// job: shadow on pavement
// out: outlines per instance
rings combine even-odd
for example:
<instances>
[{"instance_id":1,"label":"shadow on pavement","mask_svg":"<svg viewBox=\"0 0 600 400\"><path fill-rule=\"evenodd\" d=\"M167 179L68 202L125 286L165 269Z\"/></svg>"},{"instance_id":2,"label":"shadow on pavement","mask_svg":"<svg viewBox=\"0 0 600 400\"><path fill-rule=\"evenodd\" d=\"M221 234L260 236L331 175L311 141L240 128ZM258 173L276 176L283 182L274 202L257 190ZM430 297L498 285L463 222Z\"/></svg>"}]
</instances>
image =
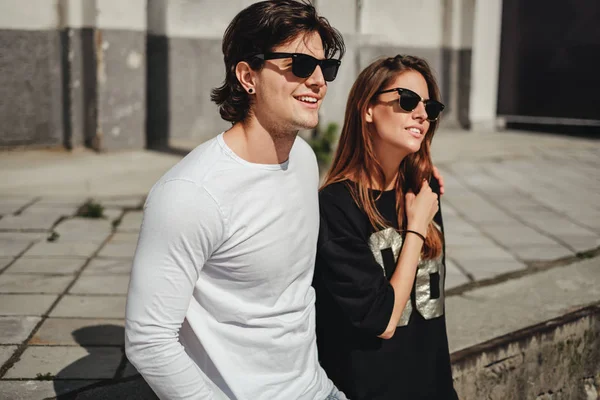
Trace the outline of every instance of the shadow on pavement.
<instances>
[{"instance_id":1,"label":"shadow on pavement","mask_svg":"<svg viewBox=\"0 0 600 400\"><path fill-rule=\"evenodd\" d=\"M72 332L72 336L77 343L88 351L88 355L79 359L61 370L53 381L56 394L67 393L58 396L56 400L89 399L157 399L154 393L139 374L131 373L126 378L122 378L124 371L127 376L127 371L124 357L121 356L115 370L115 352L107 353L107 345L112 346L123 343L124 330L122 326L107 324L103 325L87 326ZM115 380L102 380L97 383L82 389L71 391L74 376L93 380L106 375L106 371L115 371L111 378ZM123 353L122 347L118 350Z\"/></svg>"}]
</instances>

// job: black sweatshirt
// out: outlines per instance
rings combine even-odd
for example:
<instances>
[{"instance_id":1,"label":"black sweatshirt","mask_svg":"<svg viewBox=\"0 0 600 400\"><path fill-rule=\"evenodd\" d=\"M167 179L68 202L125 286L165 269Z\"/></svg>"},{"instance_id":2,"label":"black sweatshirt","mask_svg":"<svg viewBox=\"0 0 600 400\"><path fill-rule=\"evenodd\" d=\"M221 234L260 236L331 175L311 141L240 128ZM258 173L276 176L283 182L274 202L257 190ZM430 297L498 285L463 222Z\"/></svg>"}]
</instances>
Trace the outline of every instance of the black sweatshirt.
<instances>
[{"instance_id":1,"label":"black sweatshirt","mask_svg":"<svg viewBox=\"0 0 600 400\"><path fill-rule=\"evenodd\" d=\"M411 296L393 337L387 340L376 337L384 332L389 322L394 304L394 291L389 281L395 269L403 238L397 231L395 191L374 192L375 196L382 194L376 202L376 207L392 228L374 231L365 213L358 208L350 193L348 185L355 185L347 181L326 186L320 193L321 222L313 287L316 291L316 318L317 340L320 362L332 381L352 400L423 399L457 399L452 382L444 309L445 258L420 262ZM441 208L434 219L443 232ZM439 193L439 186L435 180L431 183L433 190Z\"/></svg>"}]
</instances>

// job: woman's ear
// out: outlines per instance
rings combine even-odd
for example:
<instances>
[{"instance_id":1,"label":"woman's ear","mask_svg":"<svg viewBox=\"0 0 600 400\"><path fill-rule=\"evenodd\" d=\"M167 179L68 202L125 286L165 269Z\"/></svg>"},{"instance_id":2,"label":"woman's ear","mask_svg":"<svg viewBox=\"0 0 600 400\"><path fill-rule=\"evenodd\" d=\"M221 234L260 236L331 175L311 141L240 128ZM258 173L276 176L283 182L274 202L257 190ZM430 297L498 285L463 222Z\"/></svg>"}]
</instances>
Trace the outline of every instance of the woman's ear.
<instances>
[{"instance_id":1,"label":"woman's ear","mask_svg":"<svg viewBox=\"0 0 600 400\"><path fill-rule=\"evenodd\" d=\"M256 79L256 74L255 72L246 61L240 61L236 66L235 72L238 80L245 91L251 94L255 93Z\"/></svg>"},{"instance_id":2,"label":"woman's ear","mask_svg":"<svg viewBox=\"0 0 600 400\"><path fill-rule=\"evenodd\" d=\"M373 107L370 103L367 107L367 109L365 115L365 121L369 123L372 123L373 121Z\"/></svg>"}]
</instances>

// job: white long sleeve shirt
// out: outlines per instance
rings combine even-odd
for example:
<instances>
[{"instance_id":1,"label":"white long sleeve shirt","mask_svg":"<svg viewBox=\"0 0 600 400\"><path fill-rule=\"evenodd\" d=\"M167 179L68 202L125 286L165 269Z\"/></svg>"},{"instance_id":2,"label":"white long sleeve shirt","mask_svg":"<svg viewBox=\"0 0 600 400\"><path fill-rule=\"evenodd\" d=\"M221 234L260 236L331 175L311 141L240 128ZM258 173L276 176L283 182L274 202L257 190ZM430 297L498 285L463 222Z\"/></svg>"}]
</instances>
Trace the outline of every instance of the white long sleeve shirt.
<instances>
[{"instance_id":1,"label":"white long sleeve shirt","mask_svg":"<svg viewBox=\"0 0 600 400\"><path fill-rule=\"evenodd\" d=\"M315 336L314 292L311 286L318 230L318 173L314 153L300 137L296 139L287 162L280 165L253 164L241 159L226 146L222 134L195 149L161 178L153 187L145 204L143 221L133 265L126 310L126 355L161 399L304 399L308 400L325 399L334 386L318 364Z\"/></svg>"}]
</instances>

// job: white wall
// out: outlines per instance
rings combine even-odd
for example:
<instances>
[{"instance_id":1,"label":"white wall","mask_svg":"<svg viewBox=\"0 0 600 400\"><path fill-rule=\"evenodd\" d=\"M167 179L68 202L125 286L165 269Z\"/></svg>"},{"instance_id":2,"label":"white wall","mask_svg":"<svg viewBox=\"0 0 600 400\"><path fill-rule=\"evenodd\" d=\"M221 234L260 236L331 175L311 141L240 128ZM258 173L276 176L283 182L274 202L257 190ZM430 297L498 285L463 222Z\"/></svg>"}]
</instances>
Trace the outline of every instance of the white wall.
<instances>
[{"instance_id":1,"label":"white wall","mask_svg":"<svg viewBox=\"0 0 600 400\"><path fill-rule=\"evenodd\" d=\"M0 29L29 30L49 30L56 29L59 25L59 17L58 0L0 0Z\"/></svg>"},{"instance_id":2,"label":"white wall","mask_svg":"<svg viewBox=\"0 0 600 400\"><path fill-rule=\"evenodd\" d=\"M224 31L236 14L246 7L259 0L148 0L149 19L148 26L149 33L157 35L166 35L170 37L209 38L222 38Z\"/></svg>"},{"instance_id":3,"label":"white wall","mask_svg":"<svg viewBox=\"0 0 600 400\"><path fill-rule=\"evenodd\" d=\"M53 30L68 27L76 28L89 27L97 27L105 29L119 29L140 31L146 30L146 0L0 0L0 29L29 30Z\"/></svg>"},{"instance_id":4,"label":"white wall","mask_svg":"<svg viewBox=\"0 0 600 400\"><path fill-rule=\"evenodd\" d=\"M315 3L319 14L327 18L330 24L337 29L343 34L353 34L357 32L357 14L358 0L316 0Z\"/></svg>"},{"instance_id":5,"label":"white wall","mask_svg":"<svg viewBox=\"0 0 600 400\"><path fill-rule=\"evenodd\" d=\"M469 117L473 130L494 130L496 126L498 87L502 9L502 0L480 0L476 2L473 41L472 66Z\"/></svg>"},{"instance_id":6,"label":"white wall","mask_svg":"<svg viewBox=\"0 0 600 400\"><path fill-rule=\"evenodd\" d=\"M95 0L97 12L96 27L103 29L121 29L126 30L145 31L147 18L146 13L146 0Z\"/></svg>"},{"instance_id":7,"label":"white wall","mask_svg":"<svg viewBox=\"0 0 600 400\"><path fill-rule=\"evenodd\" d=\"M443 0L363 0L360 25L362 34L375 37L384 44L406 47L431 48L441 47L443 43L443 30L444 4Z\"/></svg>"},{"instance_id":8,"label":"white wall","mask_svg":"<svg viewBox=\"0 0 600 400\"><path fill-rule=\"evenodd\" d=\"M444 26L443 43L445 47L454 50L467 49L471 49L473 44L473 23L475 7L475 0L445 0L444 4L445 10L445 19Z\"/></svg>"}]
</instances>

